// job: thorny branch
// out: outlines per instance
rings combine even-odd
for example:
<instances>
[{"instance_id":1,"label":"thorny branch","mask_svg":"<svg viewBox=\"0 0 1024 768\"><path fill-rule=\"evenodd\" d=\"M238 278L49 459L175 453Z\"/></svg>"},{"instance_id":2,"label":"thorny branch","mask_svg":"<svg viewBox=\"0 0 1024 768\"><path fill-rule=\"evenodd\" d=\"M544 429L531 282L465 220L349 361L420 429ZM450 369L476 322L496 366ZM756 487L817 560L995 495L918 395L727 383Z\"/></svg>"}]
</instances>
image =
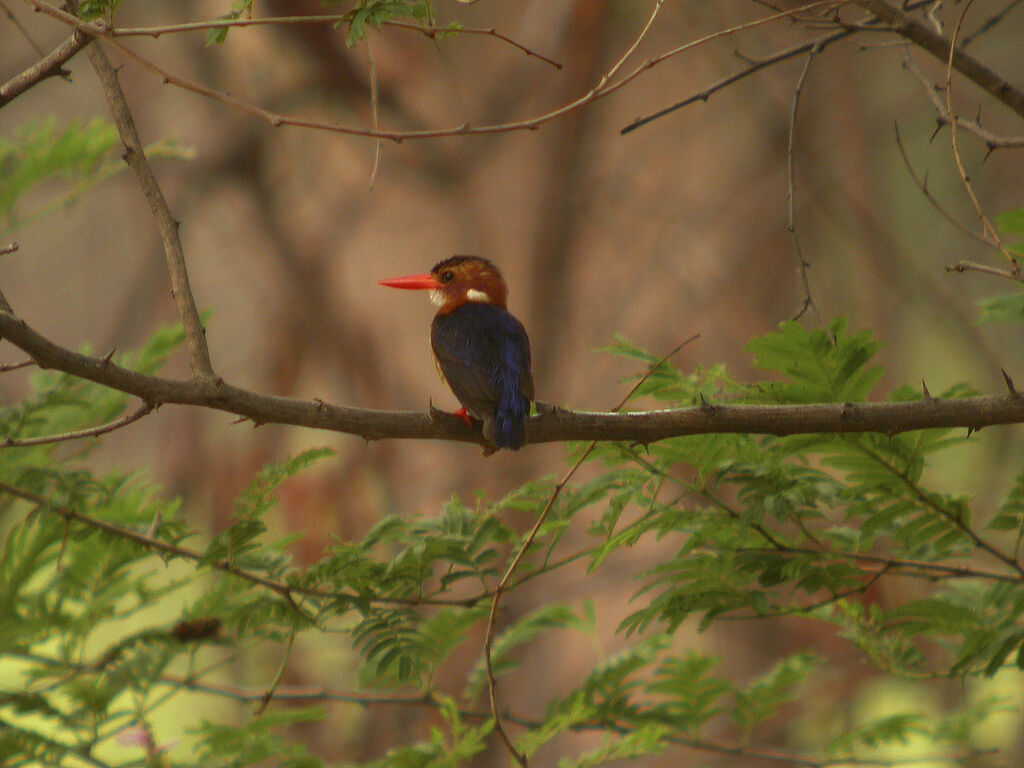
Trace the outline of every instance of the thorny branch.
<instances>
[{"instance_id":1,"label":"thorny branch","mask_svg":"<svg viewBox=\"0 0 1024 768\"><path fill-rule=\"evenodd\" d=\"M228 28L272 25L281 26L300 24L337 24L347 21L348 14L324 14L320 15L260 17L232 19L221 19L144 27L112 27L108 32L113 37L146 36L157 38L165 34ZM382 26L414 31L434 40L446 35L466 34L489 36L506 43L528 55L559 69L563 68L560 63L541 54L493 28L483 28L462 26L454 27L443 27L416 24L394 20L383 21Z\"/></svg>"},{"instance_id":2,"label":"thorny branch","mask_svg":"<svg viewBox=\"0 0 1024 768\"><path fill-rule=\"evenodd\" d=\"M945 64L949 62L950 67L979 86L1020 116L1024 118L1024 91L1015 87L1000 75L955 45L951 41L919 21L898 6L884 0L851 0L856 4L871 12L892 31L926 51Z\"/></svg>"},{"instance_id":3,"label":"thorny branch","mask_svg":"<svg viewBox=\"0 0 1024 768\"><path fill-rule=\"evenodd\" d=\"M558 442L573 440L618 440L644 444L673 436L708 433L785 434L871 432L890 434L939 427L963 427L974 430L990 425L1024 423L1024 396L1008 383L1008 394L950 399L928 397L916 401L861 403L826 403L803 405L725 405L706 402L689 408L636 412L610 413L575 411L545 405L527 424L527 443ZM171 404L201 406L242 416L257 425L268 423L289 424L352 434L368 440L393 439L436 439L481 444L480 428L471 429L456 416L443 412L385 411L259 394L219 381L169 379L132 371L104 358L92 357L65 349L39 334L13 313L0 310L0 339L5 339L27 353L41 368L52 368L137 397L156 406Z\"/></svg>"},{"instance_id":4,"label":"thorny branch","mask_svg":"<svg viewBox=\"0 0 1024 768\"><path fill-rule=\"evenodd\" d=\"M944 90L946 112L950 118L950 137L952 152L958 173L970 200L982 225L984 237L994 244L1010 264L1008 276L1024 282L1019 263L1006 247L983 209L971 183L960 153L957 128L959 122L953 105L952 84L952 73L954 53L956 49L956 42L964 19L974 0L968 0L954 28L947 65Z\"/></svg>"}]
</instances>

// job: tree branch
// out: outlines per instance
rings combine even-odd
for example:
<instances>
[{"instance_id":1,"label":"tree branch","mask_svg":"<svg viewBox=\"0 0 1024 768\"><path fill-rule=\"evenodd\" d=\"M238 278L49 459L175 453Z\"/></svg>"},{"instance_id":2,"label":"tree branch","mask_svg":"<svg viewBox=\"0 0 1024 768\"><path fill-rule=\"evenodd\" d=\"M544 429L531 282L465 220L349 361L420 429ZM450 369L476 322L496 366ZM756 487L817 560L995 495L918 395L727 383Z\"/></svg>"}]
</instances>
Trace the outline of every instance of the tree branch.
<instances>
[{"instance_id":1,"label":"tree branch","mask_svg":"<svg viewBox=\"0 0 1024 768\"><path fill-rule=\"evenodd\" d=\"M1024 394L1011 390L1008 394L951 399L930 398L910 402L828 403L801 405L715 405L707 403L690 408L622 413L582 412L547 406L527 424L527 443L559 442L573 440L611 440L647 443L674 436L711 433L772 434L880 432L890 434L923 429L963 427L973 431L990 425L1024 423ZM175 380L134 372L105 359L86 356L61 347L39 334L10 312L0 310L0 336L27 353L41 368L52 368L136 396L154 405L171 404L201 406L245 417L256 424L273 423L310 427L356 435L368 440L391 439L427 439L483 443L479 429L470 429L458 417L444 412L384 411L258 394L217 380Z\"/></svg>"},{"instance_id":2,"label":"tree branch","mask_svg":"<svg viewBox=\"0 0 1024 768\"><path fill-rule=\"evenodd\" d=\"M134 411L108 423L94 427L53 435L48 435L22 439L6 438L0 443L0 447L23 447L68 441L97 436L115 431L136 421L152 412L153 408L149 403L144 403ZM28 363L16 364L17 368L32 364L30 360ZM0 366L0 372L4 368Z\"/></svg>"},{"instance_id":3,"label":"tree branch","mask_svg":"<svg viewBox=\"0 0 1024 768\"><path fill-rule=\"evenodd\" d=\"M128 105L118 80L117 73L98 43L87 48L86 54L98 76L125 149L124 159L135 173L144 194L153 212L162 241L171 281L171 288L187 337L190 365L194 376L214 380L215 376L206 341L205 334L193 296L178 230L179 224L172 214L147 160Z\"/></svg>"},{"instance_id":4,"label":"tree branch","mask_svg":"<svg viewBox=\"0 0 1024 768\"><path fill-rule=\"evenodd\" d=\"M951 42L945 37L937 33L896 6L884 0L853 0L856 4L866 9L889 26L891 30L926 51L945 64L951 59L953 68L997 99L1020 116L1024 118L1024 92L1010 84L1007 80L960 48L951 51Z\"/></svg>"},{"instance_id":5,"label":"tree branch","mask_svg":"<svg viewBox=\"0 0 1024 768\"><path fill-rule=\"evenodd\" d=\"M87 45L90 40L89 36L77 28L69 37L52 51L33 65L0 86L0 109L18 96L40 82L51 77L63 74L62 66L83 48Z\"/></svg>"},{"instance_id":6,"label":"tree branch","mask_svg":"<svg viewBox=\"0 0 1024 768\"><path fill-rule=\"evenodd\" d=\"M617 91L648 70L668 59L715 40L818 8L829 8L841 5L846 0L815 0L799 7L783 11L706 35L649 58L626 75L620 75L619 70L646 36L651 26L646 26L614 66L591 89L574 100L540 115L499 124L472 125L468 123L448 128L407 131L377 131L326 121L297 118L274 112L242 100L229 94L177 76L163 69L118 41L109 30L98 24L84 21L67 12L41 0L22 0L35 9L98 38L102 38L145 69L161 78L163 82L207 97L265 121L275 128L286 125L363 137L387 139L397 142L415 139L499 133L538 129L542 126Z\"/></svg>"}]
</instances>

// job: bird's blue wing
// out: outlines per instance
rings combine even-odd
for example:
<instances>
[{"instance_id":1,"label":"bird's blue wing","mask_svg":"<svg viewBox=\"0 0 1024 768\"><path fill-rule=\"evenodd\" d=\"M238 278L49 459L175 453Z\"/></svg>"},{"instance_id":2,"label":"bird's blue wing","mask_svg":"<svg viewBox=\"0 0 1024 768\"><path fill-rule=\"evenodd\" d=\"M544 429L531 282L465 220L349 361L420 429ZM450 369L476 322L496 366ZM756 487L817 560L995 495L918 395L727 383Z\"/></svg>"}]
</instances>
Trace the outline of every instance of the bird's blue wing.
<instances>
[{"instance_id":1,"label":"bird's blue wing","mask_svg":"<svg viewBox=\"0 0 1024 768\"><path fill-rule=\"evenodd\" d=\"M468 303L449 313L437 316L432 326L431 337L432 348L442 373L453 392L470 414L484 421L486 430L493 421L493 441L500 447L519 448L523 442L530 401L533 396L529 341L522 324L506 310L490 304Z\"/></svg>"}]
</instances>

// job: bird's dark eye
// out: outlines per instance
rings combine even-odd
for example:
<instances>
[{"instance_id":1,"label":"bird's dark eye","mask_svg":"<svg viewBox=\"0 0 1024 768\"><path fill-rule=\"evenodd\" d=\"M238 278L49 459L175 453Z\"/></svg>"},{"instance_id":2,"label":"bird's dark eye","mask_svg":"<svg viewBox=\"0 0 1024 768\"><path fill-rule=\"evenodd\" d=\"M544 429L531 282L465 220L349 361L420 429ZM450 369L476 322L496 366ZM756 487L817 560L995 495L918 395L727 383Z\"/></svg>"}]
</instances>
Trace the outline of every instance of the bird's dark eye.
<instances>
[{"instance_id":1,"label":"bird's dark eye","mask_svg":"<svg viewBox=\"0 0 1024 768\"><path fill-rule=\"evenodd\" d=\"M453 280L455 276L453 271L449 270L445 270L439 275L440 282L445 283L449 283Z\"/></svg>"}]
</instances>

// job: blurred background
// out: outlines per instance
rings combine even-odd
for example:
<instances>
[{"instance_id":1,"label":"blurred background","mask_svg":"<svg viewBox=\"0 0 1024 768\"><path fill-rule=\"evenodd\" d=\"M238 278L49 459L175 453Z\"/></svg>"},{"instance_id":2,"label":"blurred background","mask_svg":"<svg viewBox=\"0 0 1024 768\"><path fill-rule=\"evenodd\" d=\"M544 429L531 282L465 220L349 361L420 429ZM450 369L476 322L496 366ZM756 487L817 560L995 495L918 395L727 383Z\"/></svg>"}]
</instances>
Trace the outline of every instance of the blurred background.
<instances>
[{"instance_id":1,"label":"blurred background","mask_svg":"<svg viewBox=\"0 0 1024 768\"><path fill-rule=\"evenodd\" d=\"M423 295L380 289L378 279L423 271L453 252L481 254L500 265L510 286L510 307L531 333L537 398L577 409L609 409L622 397L637 364L597 351L619 333L656 355L699 333L674 359L681 370L722 362L741 380L756 376L744 343L800 312L805 297L793 236L787 231L789 118L805 57L781 63L624 136L619 131L633 120L692 95L759 58L823 34L782 20L719 39L663 61L619 91L533 131L384 143L376 172L373 140L267 123L167 84L110 48L144 143L171 139L190 156L153 162L181 231L198 304L211 312L208 335L215 368L229 382L261 392L380 409L456 408L429 357L428 328L433 310ZM893 37L875 34L838 42L814 57L803 84L795 127L794 210L813 303L802 319L813 326L842 313L886 342L880 360L889 372L877 392L925 380L932 394L965 379L985 393L1003 389L1000 367L1024 383L1020 326L978 325L977 298L1012 290L989 275L945 273L946 266L966 258L1000 266L999 258L939 215L907 171L895 140L896 124L914 168L945 208L974 232L977 219L953 166L948 129L936 132L936 113ZM563 65L560 70L493 37L467 34L436 42L403 28L368 33L368 45L345 46L345 32L320 24L233 29L224 45L206 47L203 32L123 39L124 43L174 74L283 114L365 127L372 125L369 61L375 67L381 127L405 130L500 123L545 113L588 92L637 37L652 8L650 1L568 0L464 4L436 0L439 21L496 29ZM306 533L295 556L312 561L332 537L359 538L383 513L430 514L449 496L497 498L529 479L564 471L564 445L542 445L482 458L477 446L409 441L366 442L350 436L236 422L227 414L170 406L109 438L94 460L101 467L142 468L183 500L190 520L217 532L227 523L233 498L264 463L315 445L329 445L337 455L284 487L277 525ZM21 248L0 262L3 292L28 323L64 346L128 350L176 318L159 239L134 177L125 171L61 211L2 234ZM810 646L831 660L835 687L811 695L850 699L850 712L903 696L939 708L964 692L875 679L850 644L782 620L679 635L680 646L716 652L738 682L760 672L779 654ZM367 760L423 732L431 714L415 709L364 709L338 704L309 744L330 759ZM68 66L72 80L51 79L0 110L0 135L7 136L26 120L54 114L58 126L109 114L94 75L81 53ZM761 2L670 1L623 72L681 44L771 13ZM1020 461L1021 430L990 431L942 470L940 482L972 495L978 517L988 515ZM532 657L501 691L514 712L567 688L594 662L595 649L582 640L530 645ZM590 595L599 602L602 652L613 653L625 640L613 633L636 587L629 575L659 551L652 543L610 562L595 576L556 584L568 601ZM1024 8L1000 0L977 0L964 27L972 31L1006 8L1000 22L970 43L973 54L1018 85L1024 82ZM995 152L963 132L960 146L975 189L989 216L1024 204L1024 154ZM69 32L17 0L5 0L0 26L0 70L7 79L39 58L20 28L47 51ZM353 688L352 669L343 650L299 648L285 683ZM121 27L210 19L228 11L228 2L125 3L115 18ZM1024 134L1020 119L960 78L953 78L957 108L999 134ZM313 2L257 1L257 15L303 15L335 10ZM715 764L706 755L676 750L650 765ZM917 49L909 54L935 83L945 68ZM266 685L270 669L238 670L239 684ZM14 401L26 380L6 375L0 398ZM506 599L510 617L530 607L525 588ZM19 204L27 215L52 192L45 189ZM952 4L940 16L951 30L963 6ZM1020 740L1012 717L999 743ZM507 757L496 749L480 765L505 764ZM188 375L183 353L166 372ZM777 743L799 745L800 734L788 729Z\"/></svg>"}]
</instances>

